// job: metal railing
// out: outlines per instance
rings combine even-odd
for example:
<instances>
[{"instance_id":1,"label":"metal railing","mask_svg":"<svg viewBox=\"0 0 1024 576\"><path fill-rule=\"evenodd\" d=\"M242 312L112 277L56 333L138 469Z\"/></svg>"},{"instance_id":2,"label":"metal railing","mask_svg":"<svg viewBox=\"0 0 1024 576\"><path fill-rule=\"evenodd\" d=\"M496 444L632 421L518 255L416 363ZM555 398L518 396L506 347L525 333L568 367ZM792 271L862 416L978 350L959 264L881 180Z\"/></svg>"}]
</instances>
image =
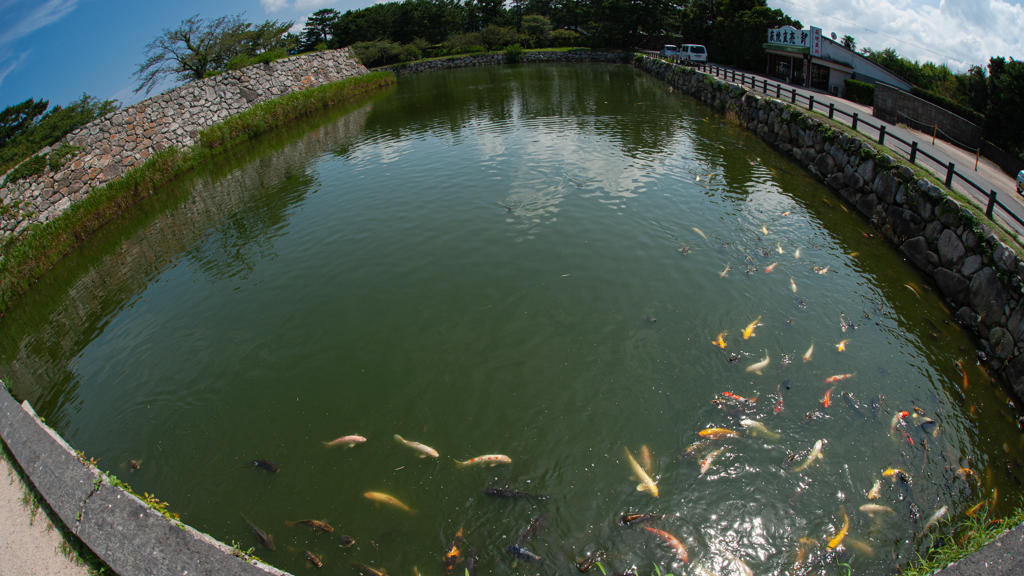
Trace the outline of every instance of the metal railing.
<instances>
[{"instance_id":1,"label":"metal railing","mask_svg":"<svg viewBox=\"0 0 1024 576\"><path fill-rule=\"evenodd\" d=\"M827 110L829 119L841 121L837 116L849 118L848 123L854 131L869 135L859 128L864 125L877 132L877 143L884 146L887 138L897 141L906 148L890 145L890 149L904 154L911 164L922 166L938 176L944 175L944 186L952 191L955 178L976 190L987 200L985 215L992 221L994 208L998 207L1002 210L999 214L1004 221L1012 220L1024 229L1024 221L997 199L997 190L987 191L963 174L957 171L953 161L946 163L920 148L917 141L909 142L892 133L887 132L884 124L877 125L861 118L858 113L849 113L835 107L834 103L828 103ZM791 104L805 106L810 111L814 111L816 103L823 113L827 106L821 102L816 102L813 94L807 95L798 93L796 88L785 87L776 82L769 82L767 79L706 63L687 63L701 71L744 86L779 100L788 100ZM932 166L920 159L929 160Z\"/></svg>"}]
</instances>

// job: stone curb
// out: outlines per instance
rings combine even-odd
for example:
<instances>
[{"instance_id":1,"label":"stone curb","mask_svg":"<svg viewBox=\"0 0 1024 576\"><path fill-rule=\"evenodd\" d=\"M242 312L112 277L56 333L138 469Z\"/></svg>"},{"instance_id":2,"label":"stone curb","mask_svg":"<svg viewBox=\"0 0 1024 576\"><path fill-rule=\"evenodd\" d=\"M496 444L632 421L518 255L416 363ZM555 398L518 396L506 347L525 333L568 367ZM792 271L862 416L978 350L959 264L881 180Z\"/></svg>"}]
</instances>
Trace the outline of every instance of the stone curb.
<instances>
[{"instance_id":1,"label":"stone curb","mask_svg":"<svg viewBox=\"0 0 1024 576\"><path fill-rule=\"evenodd\" d=\"M74 451L59 435L40 420L26 400L20 406L0 381L0 436L41 495L70 530L74 533L102 560L120 576L207 575L211 576L224 574L290 576L285 572L256 561L246 561L233 555L231 547L182 523L170 520L122 488L113 485L93 467L80 461Z\"/></svg>"}]
</instances>

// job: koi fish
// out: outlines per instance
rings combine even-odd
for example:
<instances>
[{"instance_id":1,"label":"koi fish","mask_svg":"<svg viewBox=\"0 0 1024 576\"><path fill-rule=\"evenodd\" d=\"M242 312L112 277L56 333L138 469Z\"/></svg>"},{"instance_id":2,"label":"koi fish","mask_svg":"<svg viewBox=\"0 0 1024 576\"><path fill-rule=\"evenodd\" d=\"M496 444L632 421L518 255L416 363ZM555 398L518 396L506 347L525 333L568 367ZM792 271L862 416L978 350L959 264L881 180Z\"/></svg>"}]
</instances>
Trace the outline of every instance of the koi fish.
<instances>
[{"instance_id":1,"label":"koi fish","mask_svg":"<svg viewBox=\"0 0 1024 576\"><path fill-rule=\"evenodd\" d=\"M785 253L784 249L781 246L781 244L777 244L777 250L780 255Z\"/></svg>"},{"instance_id":2,"label":"koi fish","mask_svg":"<svg viewBox=\"0 0 1024 576\"><path fill-rule=\"evenodd\" d=\"M969 509L966 513L969 516L973 516L980 508L989 502L986 500L982 500L981 502Z\"/></svg>"},{"instance_id":3,"label":"koi fish","mask_svg":"<svg viewBox=\"0 0 1024 576\"><path fill-rule=\"evenodd\" d=\"M772 264L768 266L765 270L765 273L771 273L774 269L777 264L773 262Z\"/></svg>"},{"instance_id":4,"label":"koi fish","mask_svg":"<svg viewBox=\"0 0 1024 576\"><path fill-rule=\"evenodd\" d=\"M883 472L883 476L888 477L894 480L900 480L906 483L910 483L910 478L904 470L893 468L889 468Z\"/></svg>"},{"instance_id":5,"label":"koi fish","mask_svg":"<svg viewBox=\"0 0 1024 576\"><path fill-rule=\"evenodd\" d=\"M942 517L946 514L947 510L947 506L943 506L932 515L926 524L921 533L926 533L932 525L937 524Z\"/></svg>"},{"instance_id":6,"label":"koi fish","mask_svg":"<svg viewBox=\"0 0 1024 576\"><path fill-rule=\"evenodd\" d=\"M793 472L800 472L806 469L815 459L822 458L822 452L823 440L818 440L814 445L810 454L801 465L793 469Z\"/></svg>"},{"instance_id":7,"label":"koi fish","mask_svg":"<svg viewBox=\"0 0 1024 576\"><path fill-rule=\"evenodd\" d=\"M859 257L859 252L855 251L853 252L852 252L848 255L852 258L856 258L858 255Z\"/></svg>"},{"instance_id":8,"label":"koi fish","mask_svg":"<svg viewBox=\"0 0 1024 576\"><path fill-rule=\"evenodd\" d=\"M456 467L461 468L474 465L490 464L492 467L498 464L509 464L513 461L507 455L496 454L498 455L487 455L476 457L466 461L462 462L455 460Z\"/></svg>"},{"instance_id":9,"label":"koi fish","mask_svg":"<svg viewBox=\"0 0 1024 576\"><path fill-rule=\"evenodd\" d=\"M706 240L707 238L705 234L699 229L695 227L693 227L693 230L696 232Z\"/></svg>"},{"instance_id":10,"label":"koi fish","mask_svg":"<svg viewBox=\"0 0 1024 576\"><path fill-rule=\"evenodd\" d=\"M507 552L518 560L522 560L534 565L541 565L545 562L542 558L520 546L514 545L510 545L505 548Z\"/></svg>"},{"instance_id":11,"label":"koi fish","mask_svg":"<svg viewBox=\"0 0 1024 576\"><path fill-rule=\"evenodd\" d=\"M727 276L729 271L731 270L731 266L728 262L727 264L723 271L719 274L720 278L723 278Z\"/></svg>"},{"instance_id":12,"label":"koi fish","mask_svg":"<svg viewBox=\"0 0 1024 576\"><path fill-rule=\"evenodd\" d=\"M531 522L521 533L514 543L515 545L520 546L536 536L539 536L550 520L550 513L545 513L531 521Z\"/></svg>"},{"instance_id":13,"label":"koi fish","mask_svg":"<svg viewBox=\"0 0 1024 576\"><path fill-rule=\"evenodd\" d=\"M823 407L828 408L830 404L830 397L831 393L834 388L829 388L826 392L823 399Z\"/></svg>"},{"instance_id":14,"label":"koi fish","mask_svg":"<svg viewBox=\"0 0 1024 576\"><path fill-rule=\"evenodd\" d=\"M814 347L813 342L809 348L803 356L803 361L806 362L811 360L812 355Z\"/></svg>"},{"instance_id":15,"label":"koi fish","mask_svg":"<svg viewBox=\"0 0 1024 576\"><path fill-rule=\"evenodd\" d=\"M801 251L799 247L795 250L794 255L795 260L800 258L800 253Z\"/></svg>"},{"instance_id":16,"label":"koi fish","mask_svg":"<svg viewBox=\"0 0 1024 576\"><path fill-rule=\"evenodd\" d=\"M981 483L981 480L974 471L968 468L961 468L956 471L956 475L962 479L962 480L966 481L968 476L973 476L978 483L980 487Z\"/></svg>"},{"instance_id":17,"label":"koi fish","mask_svg":"<svg viewBox=\"0 0 1024 576\"><path fill-rule=\"evenodd\" d=\"M827 266L817 271L818 274L821 275L827 274L828 270L829 270L829 266Z\"/></svg>"},{"instance_id":18,"label":"koi fish","mask_svg":"<svg viewBox=\"0 0 1024 576\"><path fill-rule=\"evenodd\" d=\"M875 504L865 504L860 506L859 510L868 514L873 517L877 514L895 514L895 511L891 508L887 506Z\"/></svg>"},{"instance_id":19,"label":"koi fish","mask_svg":"<svg viewBox=\"0 0 1024 576\"><path fill-rule=\"evenodd\" d=\"M721 428L710 428L700 431L699 435L706 438L715 439L726 437L736 437L739 435L732 430Z\"/></svg>"},{"instance_id":20,"label":"koi fish","mask_svg":"<svg viewBox=\"0 0 1024 576\"><path fill-rule=\"evenodd\" d=\"M782 216L786 216L790 215L791 211L787 210L780 215Z\"/></svg>"},{"instance_id":21,"label":"koi fish","mask_svg":"<svg viewBox=\"0 0 1024 576\"><path fill-rule=\"evenodd\" d=\"M722 393L726 397L745 403L750 404L755 404L757 398L748 399L733 393L727 391Z\"/></svg>"},{"instance_id":22,"label":"koi fish","mask_svg":"<svg viewBox=\"0 0 1024 576\"><path fill-rule=\"evenodd\" d=\"M476 547L472 547L467 557L466 562L466 576L477 576L477 567L479 563L479 559Z\"/></svg>"},{"instance_id":23,"label":"koi fish","mask_svg":"<svg viewBox=\"0 0 1024 576\"><path fill-rule=\"evenodd\" d=\"M855 373L848 374L835 375L828 378L823 382L826 384L830 384L842 380L849 378L855 375Z\"/></svg>"},{"instance_id":24,"label":"koi fish","mask_svg":"<svg viewBox=\"0 0 1024 576\"><path fill-rule=\"evenodd\" d=\"M753 571L738 557L727 550L723 550L722 553L729 562L734 565L741 576L754 576Z\"/></svg>"},{"instance_id":25,"label":"koi fish","mask_svg":"<svg viewBox=\"0 0 1024 576\"><path fill-rule=\"evenodd\" d=\"M530 499L545 500L550 498L550 495L529 493L511 489L498 487L492 487L482 490L482 493L489 496L496 497L514 499Z\"/></svg>"},{"instance_id":26,"label":"koi fish","mask_svg":"<svg viewBox=\"0 0 1024 576\"><path fill-rule=\"evenodd\" d=\"M871 490L868 492L867 497L870 500L878 499L880 497L881 485L881 480L876 480Z\"/></svg>"},{"instance_id":27,"label":"koi fish","mask_svg":"<svg viewBox=\"0 0 1024 576\"><path fill-rule=\"evenodd\" d=\"M246 523L251 531L265 548L272 551L276 549L271 535L264 532L242 515L243 519Z\"/></svg>"},{"instance_id":28,"label":"koi fish","mask_svg":"<svg viewBox=\"0 0 1024 576\"><path fill-rule=\"evenodd\" d=\"M765 349L766 355L764 359L746 368L746 372L754 372L759 375L763 374L762 373L762 369L766 367L770 363L770 359L766 350Z\"/></svg>"},{"instance_id":29,"label":"koi fish","mask_svg":"<svg viewBox=\"0 0 1024 576\"><path fill-rule=\"evenodd\" d=\"M341 542L341 547L349 547L355 545L355 539L347 535L343 535L340 540Z\"/></svg>"},{"instance_id":30,"label":"koi fish","mask_svg":"<svg viewBox=\"0 0 1024 576\"><path fill-rule=\"evenodd\" d=\"M305 525L313 529L330 533L334 531L333 527L323 521L308 519L309 520L291 521L285 521L285 524L290 527L293 527L298 524Z\"/></svg>"},{"instance_id":31,"label":"koi fish","mask_svg":"<svg viewBox=\"0 0 1024 576\"><path fill-rule=\"evenodd\" d=\"M743 336L744 340L748 339L752 336L754 336L754 329L760 324L758 324L762 316L760 316L748 325L743 331Z\"/></svg>"},{"instance_id":32,"label":"koi fish","mask_svg":"<svg viewBox=\"0 0 1024 576\"><path fill-rule=\"evenodd\" d=\"M843 526L837 534L828 542L827 547L829 549L834 549L841 544L847 533L849 528L849 519L844 506L840 506L844 517L844 522Z\"/></svg>"},{"instance_id":33,"label":"koi fish","mask_svg":"<svg viewBox=\"0 0 1024 576\"><path fill-rule=\"evenodd\" d=\"M458 563L461 562L459 546L461 543L463 535L464 527L460 527L456 534L452 543L444 558L444 562L446 573L451 574Z\"/></svg>"},{"instance_id":34,"label":"koi fish","mask_svg":"<svg viewBox=\"0 0 1024 576\"><path fill-rule=\"evenodd\" d=\"M594 565L596 563L605 559L606 557L606 552L599 550L585 558L576 558L576 566L579 572L588 572Z\"/></svg>"},{"instance_id":35,"label":"koi fish","mask_svg":"<svg viewBox=\"0 0 1024 576\"><path fill-rule=\"evenodd\" d=\"M352 563L358 572L364 576L386 576L385 569L377 570L369 566L354 562Z\"/></svg>"},{"instance_id":36,"label":"koi fish","mask_svg":"<svg viewBox=\"0 0 1024 576\"><path fill-rule=\"evenodd\" d=\"M792 277L790 278L791 282L791 288L793 293L797 293L797 287L793 278Z\"/></svg>"},{"instance_id":37,"label":"koi fish","mask_svg":"<svg viewBox=\"0 0 1024 576\"><path fill-rule=\"evenodd\" d=\"M840 352L844 352L849 341L849 339L841 341L839 344L836 345L838 351Z\"/></svg>"},{"instance_id":38,"label":"koi fish","mask_svg":"<svg viewBox=\"0 0 1024 576\"><path fill-rule=\"evenodd\" d=\"M418 442L409 441L404 439L399 435L395 433L394 437L395 441L420 453L420 458L424 458L428 456L435 458L439 457L438 452L432 448Z\"/></svg>"},{"instance_id":39,"label":"koi fish","mask_svg":"<svg viewBox=\"0 0 1024 576\"><path fill-rule=\"evenodd\" d=\"M700 476L704 475L711 467L714 459L717 455L724 451L724 448L723 448L712 451L700 464Z\"/></svg>"},{"instance_id":40,"label":"koi fish","mask_svg":"<svg viewBox=\"0 0 1024 576\"><path fill-rule=\"evenodd\" d=\"M798 569L803 565L812 549L819 544L817 540L811 538L801 537L798 546L795 558L794 568Z\"/></svg>"},{"instance_id":41,"label":"koi fish","mask_svg":"<svg viewBox=\"0 0 1024 576\"><path fill-rule=\"evenodd\" d=\"M910 284L905 284L905 288L906 287L912 291L920 300L921 298L919 291L915 288L915 287Z\"/></svg>"},{"instance_id":42,"label":"koi fish","mask_svg":"<svg viewBox=\"0 0 1024 576\"><path fill-rule=\"evenodd\" d=\"M643 467L646 472L650 473L654 472L653 471L652 455L650 449L646 445L642 445L641 450L641 462Z\"/></svg>"},{"instance_id":43,"label":"koi fish","mask_svg":"<svg viewBox=\"0 0 1024 576\"><path fill-rule=\"evenodd\" d=\"M864 542L860 540L852 538L848 538L844 541L857 551L863 554L870 556L874 556L874 550L871 546Z\"/></svg>"},{"instance_id":44,"label":"koi fish","mask_svg":"<svg viewBox=\"0 0 1024 576\"><path fill-rule=\"evenodd\" d=\"M637 491L646 491L654 497L658 497L658 488L656 484L637 462L633 457L627 448L624 448L631 467L634 473L640 481L640 483L637 487Z\"/></svg>"},{"instance_id":45,"label":"koi fish","mask_svg":"<svg viewBox=\"0 0 1024 576\"><path fill-rule=\"evenodd\" d=\"M781 436L779 433L773 432L767 429L764 424L758 421L748 419L744 419L739 423L746 428L750 429L754 435L759 434L763 434L764 436L773 440L778 440Z\"/></svg>"},{"instance_id":46,"label":"koi fish","mask_svg":"<svg viewBox=\"0 0 1024 576\"><path fill-rule=\"evenodd\" d=\"M329 442L322 442L325 447L343 446L347 448L350 448L354 446L365 442L367 438L357 435L350 435L346 436L343 436Z\"/></svg>"},{"instance_id":47,"label":"koi fish","mask_svg":"<svg viewBox=\"0 0 1024 576\"><path fill-rule=\"evenodd\" d=\"M895 432L895 428L898 422L900 422L909 415L909 411L902 411L895 413L891 421L890 430L890 436Z\"/></svg>"},{"instance_id":48,"label":"koi fish","mask_svg":"<svg viewBox=\"0 0 1024 576\"><path fill-rule=\"evenodd\" d=\"M389 504L409 513L416 513L414 511L397 499L389 495L378 492L364 492L364 497L377 503Z\"/></svg>"},{"instance_id":49,"label":"koi fish","mask_svg":"<svg viewBox=\"0 0 1024 576\"><path fill-rule=\"evenodd\" d=\"M727 346L726 342L725 342L723 337L727 334L727 331L721 333L716 337L718 338L711 343L723 349Z\"/></svg>"},{"instance_id":50,"label":"koi fish","mask_svg":"<svg viewBox=\"0 0 1024 576\"><path fill-rule=\"evenodd\" d=\"M686 547L675 537L667 532L646 526L643 527L643 528L659 537L672 548L678 559L684 563L688 562L688 555Z\"/></svg>"},{"instance_id":51,"label":"koi fish","mask_svg":"<svg viewBox=\"0 0 1024 576\"><path fill-rule=\"evenodd\" d=\"M774 413L777 414L783 410L783 397L781 394L781 387L777 391L778 399L775 405L774 409Z\"/></svg>"},{"instance_id":52,"label":"koi fish","mask_svg":"<svg viewBox=\"0 0 1024 576\"><path fill-rule=\"evenodd\" d=\"M276 464L268 460L258 459L251 462L254 467L262 468L272 473L277 473L281 470Z\"/></svg>"},{"instance_id":53,"label":"koi fish","mask_svg":"<svg viewBox=\"0 0 1024 576\"><path fill-rule=\"evenodd\" d=\"M623 526L631 526L659 520L664 518L664 515L649 513L644 514L622 514L618 521L619 524Z\"/></svg>"},{"instance_id":54,"label":"koi fish","mask_svg":"<svg viewBox=\"0 0 1024 576\"><path fill-rule=\"evenodd\" d=\"M311 552L307 550L303 550L304 553L308 561L314 565L315 567L320 568L323 566L321 558Z\"/></svg>"},{"instance_id":55,"label":"koi fish","mask_svg":"<svg viewBox=\"0 0 1024 576\"><path fill-rule=\"evenodd\" d=\"M962 366L962 360L957 360L956 365L958 369L961 373L963 377L963 388L965 391L968 387L968 378L966 372Z\"/></svg>"},{"instance_id":56,"label":"koi fish","mask_svg":"<svg viewBox=\"0 0 1024 576\"><path fill-rule=\"evenodd\" d=\"M762 231L765 236L766 236L769 234L768 230L765 225L762 225Z\"/></svg>"}]
</instances>

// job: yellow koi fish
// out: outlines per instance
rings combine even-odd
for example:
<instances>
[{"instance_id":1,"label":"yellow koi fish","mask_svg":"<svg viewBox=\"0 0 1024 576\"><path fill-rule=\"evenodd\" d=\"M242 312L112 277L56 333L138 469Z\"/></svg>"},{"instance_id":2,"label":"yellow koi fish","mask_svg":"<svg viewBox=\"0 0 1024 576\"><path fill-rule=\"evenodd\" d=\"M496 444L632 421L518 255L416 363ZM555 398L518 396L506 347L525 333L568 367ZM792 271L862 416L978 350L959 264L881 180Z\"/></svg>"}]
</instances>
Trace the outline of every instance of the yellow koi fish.
<instances>
[{"instance_id":1,"label":"yellow koi fish","mask_svg":"<svg viewBox=\"0 0 1024 576\"><path fill-rule=\"evenodd\" d=\"M878 499L880 497L881 485L881 480L876 480L871 490L868 492L867 497L870 500Z\"/></svg>"},{"instance_id":2,"label":"yellow koi fish","mask_svg":"<svg viewBox=\"0 0 1024 576\"><path fill-rule=\"evenodd\" d=\"M700 431L699 435L704 438L715 439L725 437L738 437L737 433L733 430L721 428L710 428Z\"/></svg>"},{"instance_id":3,"label":"yellow koi fish","mask_svg":"<svg viewBox=\"0 0 1024 576\"><path fill-rule=\"evenodd\" d=\"M841 352L845 351L847 345L849 341L849 339L841 341L839 344L836 345L838 351Z\"/></svg>"},{"instance_id":4,"label":"yellow koi fish","mask_svg":"<svg viewBox=\"0 0 1024 576\"><path fill-rule=\"evenodd\" d=\"M762 373L762 369L766 367L770 363L770 359L766 350L765 349L766 355L764 359L746 368L746 372L754 372L759 375L763 374Z\"/></svg>"},{"instance_id":5,"label":"yellow koi fish","mask_svg":"<svg viewBox=\"0 0 1024 576\"><path fill-rule=\"evenodd\" d=\"M364 497L377 503L389 504L409 513L416 513L402 502L391 496L380 492L364 492Z\"/></svg>"},{"instance_id":6,"label":"yellow koi fish","mask_svg":"<svg viewBox=\"0 0 1024 576\"><path fill-rule=\"evenodd\" d=\"M635 475L639 478L641 483L637 487L637 491L646 491L654 497L658 497L658 488L656 484L637 462L626 447L625 451L631 467Z\"/></svg>"},{"instance_id":7,"label":"yellow koi fish","mask_svg":"<svg viewBox=\"0 0 1024 576\"><path fill-rule=\"evenodd\" d=\"M752 336L754 336L754 329L759 326L759 322L762 316L759 317L748 325L743 331L743 336L744 340L748 339Z\"/></svg>"},{"instance_id":8,"label":"yellow koi fish","mask_svg":"<svg viewBox=\"0 0 1024 576\"><path fill-rule=\"evenodd\" d=\"M777 244L777 250L780 255L785 253L784 250L781 246L781 244Z\"/></svg>"},{"instance_id":9,"label":"yellow koi fish","mask_svg":"<svg viewBox=\"0 0 1024 576\"><path fill-rule=\"evenodd\" d=\"M727 346L726 342L725 342L723 337L727 334L727 331L721 333L716 337L718 338L711 343L723 349Z\"/></svg>"},{"instance_id":10,"label":"yellow koi fish","mask_svg":"<svg viewBox=\"0 0 1024 576\"><path fill-rule=\"evenodd\" d=\"M834 549L841 544L847 533L849 528L849 519L844 507L841 505L841 510L843 514L844 520L843 526L837 534L828 542L827 547L829 549Z\"/></svg>"},{"instance_id":11,"label":"yellow koi fish","mask_svg":"<svg viewBox=\"0 0 1024 576\"><path fill-rule=\"evenodd\" d=\"M652 454L649 448L645 444L641 448L641 462L643 467L645 471L649 473L653 473L653 463Z\"/></svg>"},{"instance_id":12,"label":"yellow koi fish","mask_svg":"<svg viewBox=\"0 0 1024 576\"><path fill-rule=\"evenodd\" d=\"M765 225L762 225L762 231L765 236L766 236L769 234L768 230Z\"/></svg>"}]
</instances>

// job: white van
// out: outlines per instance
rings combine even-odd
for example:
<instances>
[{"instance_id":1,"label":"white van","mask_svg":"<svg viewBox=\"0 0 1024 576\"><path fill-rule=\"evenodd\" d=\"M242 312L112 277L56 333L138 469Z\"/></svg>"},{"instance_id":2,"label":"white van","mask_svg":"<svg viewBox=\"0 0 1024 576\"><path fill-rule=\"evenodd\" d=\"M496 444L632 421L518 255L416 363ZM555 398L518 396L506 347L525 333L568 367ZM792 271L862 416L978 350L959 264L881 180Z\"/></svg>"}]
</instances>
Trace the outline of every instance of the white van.
<instances>
[{"instance_id":1,"label":"white van","mask_svg":"<svg viewBox=\"0 0 1024 576\"><path fill-rule=\"evenodd\" d=\"M679 47L679 52L678 54L681 60L696 62L707 62L707 51L703 45L686 44Z\"/></svg>"},{"instance_id":2,"label":"white van","mask_svg":"<svg viewBox=\"0 0 1024 576\"><path fill-rule=\"evenodd\" d=\"M1016 180L1017 188L1017 193L1024 195L1024 169L1018 173Z\"/></svg>"},{"instance_id":3,"label":"white van","mask_svg":"<svg viewBox=\"0 0 1024 576\"><path fill-rule=\"evenodd\" d=\"M667 58L678 58L680 54L679 54L677 46L673 45L664 45L660 53L661 56Z\"/></svg>"}]
</instances>

